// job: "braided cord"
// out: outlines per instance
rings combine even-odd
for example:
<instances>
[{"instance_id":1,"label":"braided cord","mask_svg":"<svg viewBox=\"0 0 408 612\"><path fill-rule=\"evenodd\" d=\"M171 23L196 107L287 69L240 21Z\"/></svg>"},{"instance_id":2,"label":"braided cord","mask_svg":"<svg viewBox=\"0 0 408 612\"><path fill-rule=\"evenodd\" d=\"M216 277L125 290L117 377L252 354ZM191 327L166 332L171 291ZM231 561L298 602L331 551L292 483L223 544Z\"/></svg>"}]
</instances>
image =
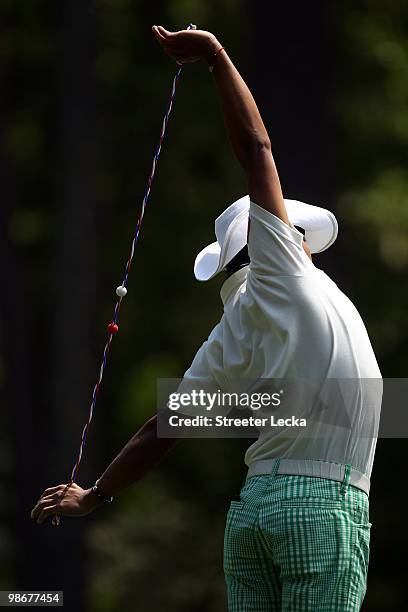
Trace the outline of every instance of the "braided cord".
<instances>
[{"instance_id":1,"label":"braided cord","mask_svg":"<svg viewBox=\"0 0 408 612\"><path fill-rule=\"evenodd\" d=\"M87 439L88 433L92 420L103 377L107 363L107 359L111 346L114 334L118 331L118 321L120 309L123 298L126 294L126 289L133 259L136 245L138 241L143 220L158 162L164 138L175 98L177 85L182 69L180 64L173 79L168 106L167 110L163 118L159 141L153 159L150 174L147 183L141 207L141 211L137 221L135 231L131 245L130 252L125 268L122 283L118 289L117 292L118 298L115 305L112 321L108 326L109 334L104 350L98 377L92 393L92 397L87 421L83 429L77 458L72 470L70 480L65 487L59 500L61 502L72 483L76 482L77 475L82 458ZM54 515L52 522L53 525L60 525L60 516ZM194 25L190 24L187 29L195 29ZM120 288L122 291L122 296L118 291Z\"/></svg>"}]
</instances>

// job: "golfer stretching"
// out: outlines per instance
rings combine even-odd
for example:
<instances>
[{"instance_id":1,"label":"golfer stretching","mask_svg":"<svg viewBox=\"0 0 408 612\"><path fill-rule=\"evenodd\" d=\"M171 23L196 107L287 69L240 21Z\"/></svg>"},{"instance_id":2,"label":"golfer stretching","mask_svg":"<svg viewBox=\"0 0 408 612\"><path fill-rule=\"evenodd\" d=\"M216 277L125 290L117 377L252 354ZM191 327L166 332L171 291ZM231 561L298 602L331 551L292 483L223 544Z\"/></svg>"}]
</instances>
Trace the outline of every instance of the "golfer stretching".
<instances>
[{"instance_id":1,"label":"golfer stretching","mask_svg":"<svg viewBox=\"0 0 408 612\"><path fill-rule=\"evenodd\" d=\"M227 517L224 547L224 569L231 612L268 611L353 612L360 609L366 589L370 532L368 493L375 448L382 386L363 385L361 381L381 381L381 375L363 322L353 304L324 273L313 265L311 254L327 249L337 237L337 223L333 214L322 208L283 198L269 138L252 95L220 42L209 32L194 30L171 33L155 25L152 31L167 54L180 63L202 59L210 66L221 101L231 146L247 178L248 194L232 204L215 220L216 241L198 253L194 269L197 280L206 281L221 271L227 277L221 289L224 314L196 355L181 384L182 389L200 388L201 384L229 392L235 381L268 381L285 380L295 382L290 391L289 414L307 417L308 428L263 427L256 442L250 446L245 457L249 473L238 500L232 502ZM39 523L56 514L78 517L89 513L126 487L142 478L177 441L157 437L157 416L153 417L137 432L94 485L86 491L74 483L61 500L64 484L45 490L31 514ZM311 400L309 386L319 390L319 401Z\"/></svg>"}]
</instances>

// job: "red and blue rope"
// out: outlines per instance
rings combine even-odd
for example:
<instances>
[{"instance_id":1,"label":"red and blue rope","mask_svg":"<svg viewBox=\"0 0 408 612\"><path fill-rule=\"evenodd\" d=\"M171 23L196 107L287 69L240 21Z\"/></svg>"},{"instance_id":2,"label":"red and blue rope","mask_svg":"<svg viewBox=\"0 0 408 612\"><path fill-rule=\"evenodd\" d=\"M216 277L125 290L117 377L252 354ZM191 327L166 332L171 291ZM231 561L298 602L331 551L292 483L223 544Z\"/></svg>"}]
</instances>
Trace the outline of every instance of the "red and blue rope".
<instances>
[{"instance_id":1,"label":"red and blue rope","mask_svg":"<svg viewBox=\"0 0 408 612\"><path fill-rule=\"evenodd\" d=\"M154 155L151 170L142 202L141 211L137 221L134 236L131 244L130 253L125 268L123 279L121 285L115 290L118 297L115 305L113 317L111 322L108 326L109 335L103 352L103 356L98 378L93 390L91 402L87 421L83 429L77 458L71 473L71 477L64 490L58 503L60 503L68 490L72 483L76 482L77 475L82 458L87 439L88 432L91 424L95 407L107 362L108 354L112 343L113 337L118 332L118 323L119 313L122 301L126 294L129 275L134 255L136 245L138 241L143 220L158 162L164 138L175 98L176 90L178 82L182 69L182 65L180 65L173 79L168 107L163 119L159 141ZM60 524L60 518L57 514L52 521L54 525ZM187 29L195 29L194 25L190 24Z\"/></svg>"}]
</instances>

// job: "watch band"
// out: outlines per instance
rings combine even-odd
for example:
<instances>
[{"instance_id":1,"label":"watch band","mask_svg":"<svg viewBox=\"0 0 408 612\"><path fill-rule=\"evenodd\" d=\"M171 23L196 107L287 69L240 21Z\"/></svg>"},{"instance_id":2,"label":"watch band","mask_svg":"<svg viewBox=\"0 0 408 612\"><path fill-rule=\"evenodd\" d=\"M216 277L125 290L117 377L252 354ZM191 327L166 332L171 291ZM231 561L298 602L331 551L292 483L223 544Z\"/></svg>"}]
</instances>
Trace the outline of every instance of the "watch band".
<instances>
[{"instance_id":1,"label":"watch band","mask_svg":"<svg viewBox=\"0 0 408 612\"><path fill-rule=\"evenodd\" d=\"M92 492L98 497L98 499L104 503L111 503L114 499L112 495L108 497L104 495L103 494L100 488L98 480L97 480L93 486L92 488Z\"/></svg>"}]
</instances>

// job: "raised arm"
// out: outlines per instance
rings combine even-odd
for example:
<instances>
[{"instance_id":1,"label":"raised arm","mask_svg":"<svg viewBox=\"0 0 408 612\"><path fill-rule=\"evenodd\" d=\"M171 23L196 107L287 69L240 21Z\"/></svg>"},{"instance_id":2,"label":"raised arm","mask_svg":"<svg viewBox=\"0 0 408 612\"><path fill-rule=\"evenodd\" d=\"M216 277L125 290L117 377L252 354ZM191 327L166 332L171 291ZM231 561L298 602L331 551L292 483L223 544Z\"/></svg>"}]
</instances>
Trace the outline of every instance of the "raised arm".
<instances>
[{"instance_id":1,"label":"raised arm","mask_svg":"<svg viewBox=\"0 0 408 612\"><path fill-rule=\"evenodd\" d=\"M254 99L249 89L225 50L220 50L222 45L213 34L202 30L183 30L179 32L169 32L160 26L153 26L153 32L167 54L181 63L195 61L199 59L206 60L212 67L217 89L220 94L225 122L233 150L247 177L249 195L254 202L288 223L288 218L282 194L278 173L273 159L269 137Z\"/></svg>"}]
</instances>

